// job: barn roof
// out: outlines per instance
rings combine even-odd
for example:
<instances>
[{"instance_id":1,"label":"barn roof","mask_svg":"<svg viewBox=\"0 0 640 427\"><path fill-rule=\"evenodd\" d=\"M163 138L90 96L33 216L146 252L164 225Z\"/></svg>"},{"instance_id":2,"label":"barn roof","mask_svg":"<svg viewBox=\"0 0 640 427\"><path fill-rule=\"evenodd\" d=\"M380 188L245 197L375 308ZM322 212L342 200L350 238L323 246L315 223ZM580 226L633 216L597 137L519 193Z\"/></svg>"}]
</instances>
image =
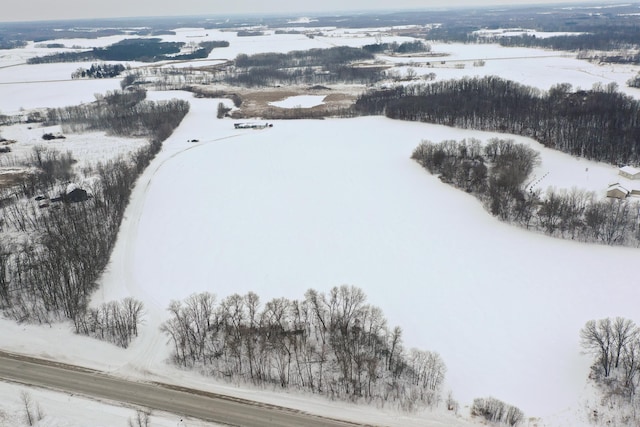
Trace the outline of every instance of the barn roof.
<instances>
[{"instance_id":1,"label":"barn roof","mask_svg":"<svg viewBox=\"0 0 640 427\"><path fill-rule=\"evenodd\" d=\"M79 188L77 184L73 183L71 183L67 185L66 189L65 194L69 194L70 193L76 189Z\"/></svg>"},{"instance_id":2,"label":"barn roof","mask_svg":"<svg viewBox=\"0 0 640 427\"><path fill-rule=\"evenodd\" d=\"M626 173L632 175L640 174L640 169L632 166L627 166L629 165L622 167L619 170Z\"/></svg>"},{"instance_id":3,"label":"barn roof","mask_svg":"<svg viewBox=\"0 0 640 427\"><path fill-rule=\"evenodd\" d=\"M616 184L611 184L607 190L607 192L613 191L614 190L618 190L626 194L628 194L630 191L618 183L614 183Z\"/></svg>"}]
</instances>

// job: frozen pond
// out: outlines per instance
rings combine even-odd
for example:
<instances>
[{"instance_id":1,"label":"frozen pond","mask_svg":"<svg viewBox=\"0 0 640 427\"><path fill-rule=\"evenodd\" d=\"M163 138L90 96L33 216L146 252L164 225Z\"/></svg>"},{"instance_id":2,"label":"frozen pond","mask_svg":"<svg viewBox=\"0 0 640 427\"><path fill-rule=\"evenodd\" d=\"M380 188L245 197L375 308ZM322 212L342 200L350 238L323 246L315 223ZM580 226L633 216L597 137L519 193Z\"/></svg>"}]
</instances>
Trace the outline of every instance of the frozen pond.
<instances>
[{"instance_id":1,"label":"frozen pond","mask_svg":"<svg viewBox=\"0 0 640 427\"><path fill-rule=\"evenodd\" d=\"M311 108L320 105L324 104L324 100L325 96L307 95L302 95L298 96L292 96L280 101L274 102L268 104L276 107L288 109L295 108Z\"/></svg>"}]
</instances>

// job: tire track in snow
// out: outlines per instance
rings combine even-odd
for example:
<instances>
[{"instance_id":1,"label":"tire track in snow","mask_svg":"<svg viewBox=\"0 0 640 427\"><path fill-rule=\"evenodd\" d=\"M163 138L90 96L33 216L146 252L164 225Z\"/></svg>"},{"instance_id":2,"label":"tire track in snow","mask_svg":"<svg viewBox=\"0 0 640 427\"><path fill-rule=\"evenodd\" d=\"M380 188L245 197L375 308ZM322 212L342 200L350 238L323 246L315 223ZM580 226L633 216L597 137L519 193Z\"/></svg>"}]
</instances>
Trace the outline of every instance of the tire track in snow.
<instances>
[{"instance_id":1,"label":"tire track in snow","mask_svg":"<svg viewBox=\"0 0 640 427\"><path fill-rule=\"evenodd\" d=\"M131 355L127 364L112 369L122 373L131 372L146 375L158 375L152 367L164 364L170 353L166 339L157 328L167 317L165 304L148 292L144 291L146 287L140 285L135 273L135 262L140 222L145 209L150 188L155 176L162 167L182 154L208 144L244 136L244 132L220 137L189 145L178 141L178 130L190 126L189 114L180 126L164 144L160 152L139 178L134 188L120 228L116 244L108 267L100 282L100 290L101 301L94 297L93 304L131 296L144 302L144 323L139 330L139 336L134 340L129 348Z\"/></svg>"}]
</instances>

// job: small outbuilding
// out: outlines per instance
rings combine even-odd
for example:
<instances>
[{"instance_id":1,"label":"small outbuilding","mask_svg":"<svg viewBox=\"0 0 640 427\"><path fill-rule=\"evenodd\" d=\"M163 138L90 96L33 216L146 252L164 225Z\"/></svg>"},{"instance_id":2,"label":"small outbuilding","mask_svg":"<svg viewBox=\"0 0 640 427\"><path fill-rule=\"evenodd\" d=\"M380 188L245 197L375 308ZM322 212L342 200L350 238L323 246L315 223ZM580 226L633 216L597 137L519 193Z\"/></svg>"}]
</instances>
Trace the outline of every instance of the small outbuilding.
<instances>
[{"instance_id":1,"label":"small outbuilding","mask_svg":"<svg viewBox=\"0 0 640 427\"><path fill-rule=\"evenodd\" d=\"M244 122L246 123L234 123L234 128L237 129L263 129L273 127L273 124L269 123L260 124L258 123L248 123Z\"/></svg>"},{"instance_id":2,"label":"small outbuilding","mask_svg":"<svg viewBox=\"0 0 640 427\"><path fill-rule=\"evenodd\" d=\"M611 184L607 190L607 194L606 192L607 197L611 198L624 199L630 194L630 191L623 187L618 183L614 183L616 184Z\"/></svg>"},{"instance_id":3,"label":"small outbuilding","mask_svg":"<svg viewBox=\"0 0 640 427\"><path fill-rule=\"evenodd\" d=\"M86 201L88 199L88 195L87 191L81 188L74 184L70 184L67 188L65 193L63 197L63 201L69 203L74 203Z\"/></svg>"},{"instance_id":4,"label":"small outbuilding","mask_svg":"<svg viewBox=\"0 0 640 427\"><path fill-rule=\"evenodd\" d=\"M632 180L640 179L640 169L632 166L624 166L619 169L619 175Z\"/></svg>"}]
</instances>

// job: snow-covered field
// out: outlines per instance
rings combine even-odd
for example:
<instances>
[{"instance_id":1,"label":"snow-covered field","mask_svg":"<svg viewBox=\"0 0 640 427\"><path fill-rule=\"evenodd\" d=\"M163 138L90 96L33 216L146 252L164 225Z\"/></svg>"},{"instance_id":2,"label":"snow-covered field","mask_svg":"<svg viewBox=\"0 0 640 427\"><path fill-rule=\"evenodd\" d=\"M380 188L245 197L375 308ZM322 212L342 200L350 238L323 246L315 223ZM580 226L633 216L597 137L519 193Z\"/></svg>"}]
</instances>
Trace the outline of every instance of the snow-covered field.
<instances>
[{"instance_id":1,"label":"snow-covered field","mask_svg":"<svg viewBox=\"0 0 640 427\"><path fill-rule=\"evenodd\" d=\"M590 359L580 354L578 332L587 320L611 316L634 317L637 313L637 283L624 275L611 275L612 265L627 272L637 261L638 249L605 247L553 239L501 223L486 213L474 198L440 182L408 158L421 140L506 137L512 136L389 120L381 117L350 119L276 121L273 128L258 131L234 130L232 121L215 119L218 100L195 99L181 92L149 93L149 99L181 96L191 101L191 111L137 184L113 256L94 300L100 302L131 295L144 301L148 315L140 337L127 351L71 334L66 324L43 328L0 321L0 346L4 349L84 365L131 377L180 383L373 423L402 426L423 425L427 420L447 425L466 424L440 413L406 416L294 395L217 384L165 364L169 349L158 329L170 300L207 290L223 297L233 293L256 292L264 302L274 297L301 298L308 287L323 291L345 283L363 288L371 303L382 308L390 324L403 327L405 346L439 351L448 367L447 386L464 405L476 397L493 396L520 407L529 416L543 416L547 425L580 425L574 413L580 410ZM435 72L438 79L494 74L544 89L565 81L584 88L614 81L636 98L640 92L624 88L624 82L638 72L638 66L598 66L551 51L434 43L433 51L450 53L445 61L486 59L485 67L415 67L418 72ZM77 68L77 64L39 66L37 74L27 65L1 68L29 52L0 57L0 82L0 103L0 112L91 102L94 94L119 87L118 80L33 83L39 75L61 77ZM230 40L230 48L213 50L211 59L229 59L240 53L293 50L342 44L359 45L375 42L370 35L336 31L311 39L299 34L236 38L235 33L186 28L167 38ZM603 193L609 183L619 180L615 168L550 151L528 138L512 137L541 151L542 163L535 172L541 187L582 188ZM38 136L26 137L27 128L0 129L2 135L28 147ZM64 143L72 149L86 137L78 135ZM11 396L15 386L0 385L0 394ZM125 421L134 411L117 411ZM43 391L42 400L60 399ZM386 58L403 63L417 58ZM68 425L100 425L95 421ZM99 151L83 154L95 159Z\"/></svg>"},{"instance_id":2,"label":"snow-covered field","mask_svg":"<svg viewBox=\"0 0 640 427\"><path fill-rule=\"evenodd\" d=\"M634 317L636 289L627 282L611 283L608 265L633 265L637 250L595 246L551 239L502 224L488 215L473 197L452 190L412 162L408 155L422 138L441 139L469 137L488 138L495 135L375 118L349 120L276 122L273 129L205 143L171 156L153 176L144 194L137 194L131 214L136 224L125 224L126 247L120 246L104 279L103 298L107 300L133 294L163 309L171 301L206 289L221 296L254 291L265 301L274 297L301 298L308 287L321 290L345 283L363 287L372 303L383 308L391 323L403 326L407 345L439 351L449 366L449 385L463 401L489 394L519 405L529 414L549 415L572 405L586 377L588 359L580 356L578 331L588 319L617 315ZM183 127L184 131L224 136L230 123L203 121ZM566 157L566 164L589 164ZM180 144L188 136L176 135Z\"/></svg>"},{"instance_id":3,"label":"snow-covered field","mask_svg":"<svg viewBox=\"0 0 640 427\"><path fill-rule=\"evenodd\" d=\"M61 126L40 127L23 124L0 128L1 137L18 142L10 145L11 153L0 158L0 166L30 156L36 146L56 150L62 153L70 152L73 158L77 160L79 168L102 161L108 158L113 158L129 156L132 152L149 143L143 138L124 138L107 135L103 132L96 132L77 134L62 132ZM64 138L46 141L41 137L45 134L50 134L64 136Z\"/></svg>"}]
</instances>

